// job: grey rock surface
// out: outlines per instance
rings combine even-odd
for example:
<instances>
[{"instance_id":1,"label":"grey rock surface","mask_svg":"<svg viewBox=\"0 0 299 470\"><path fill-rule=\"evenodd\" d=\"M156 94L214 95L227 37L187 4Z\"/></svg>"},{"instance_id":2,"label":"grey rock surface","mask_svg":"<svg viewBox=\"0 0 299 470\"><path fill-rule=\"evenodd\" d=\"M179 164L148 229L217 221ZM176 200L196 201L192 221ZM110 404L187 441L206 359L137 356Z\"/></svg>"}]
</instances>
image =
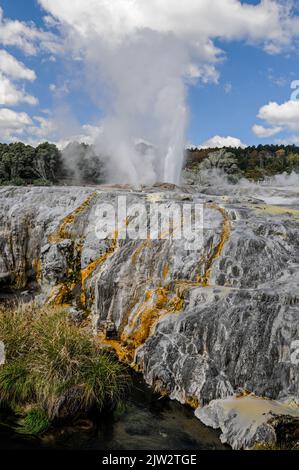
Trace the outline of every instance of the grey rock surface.
<instances>
[{"instance_id":1,"label":"grey rock surface","mask_svg":"<svg viewBox=\"0 0 299 470\"><path fill-rule=\"evenodd\" d=\"M102 343L115 349L120 359L142 372L148 384L173 398L197 408L231 396L241 387L262 397L278 400L299 399L299 205L298 188L263 187L250 184L218 187L177 187L164 184L151 187L116 186L85 187L17 188L0 188L0 285L3 290L9 286L24 287L34 278L39 287L39 301L57 304L66 304L89 313L94 332ZM164 203L170 212L173 202L180 207L187 203L203 204L204 212L203 244L192 250L186 250L184 239L138 240L122 238L114 230L103 240L96 236L99 207L104 203L116 208L120 197L125 197L127 205ZM118 338L106 340L103 331L107 322L112 322L117 330ZM127 230L135 215L121 217L120 232ZM246 441L231 437L227 441L235 447L246 447Z\"/></svg>"}]
</instances>

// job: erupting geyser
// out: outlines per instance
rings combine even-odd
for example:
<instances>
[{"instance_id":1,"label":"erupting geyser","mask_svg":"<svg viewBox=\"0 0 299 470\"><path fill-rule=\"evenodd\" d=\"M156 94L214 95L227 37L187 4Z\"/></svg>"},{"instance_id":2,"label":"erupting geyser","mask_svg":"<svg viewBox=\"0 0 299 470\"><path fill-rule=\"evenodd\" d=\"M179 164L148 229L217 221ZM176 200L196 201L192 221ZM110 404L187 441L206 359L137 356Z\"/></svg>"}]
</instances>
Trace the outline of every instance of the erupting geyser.
<instances>
[{"instance_id":1,"label":"erupting geyser","mask_svg":"<svg viewBox=\"0 0 299 470\"><path fill-rule=\"evenodd\" d=\"M77 21L70 10L58 7L56 2L45 2L48 10L57 18L64 29L71 54L75 55L81 71L83 62L86 75L85 81L88 93L101 111L100 131L95 143L101 155L107 155L108 176L111 182L150 183L161 181L179 183L184 153L187 114L186 95L186 79L190 65L190 56L188 48L184 41L172 32L160 30L136 20L132 12L138 6L136 2L133 6L123 2L124 9L121 15L119 9L112 9L108 1L98 0L91 12L82 6L76 5L76 16L81 8L83 21ZM151 144L146 152L141 153L136 150L136 139L140 139Z\"/></svg>"}]
</instances>

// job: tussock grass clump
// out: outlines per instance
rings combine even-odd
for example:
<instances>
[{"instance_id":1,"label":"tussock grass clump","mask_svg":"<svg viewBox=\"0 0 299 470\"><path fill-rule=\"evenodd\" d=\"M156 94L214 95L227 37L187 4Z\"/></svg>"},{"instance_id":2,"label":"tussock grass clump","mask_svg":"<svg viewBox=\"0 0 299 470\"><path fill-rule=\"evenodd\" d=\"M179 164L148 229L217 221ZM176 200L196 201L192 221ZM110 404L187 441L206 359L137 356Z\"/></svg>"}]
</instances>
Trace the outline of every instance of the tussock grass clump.
<instances>
[{"instance_id":1,"label":"tussock grass clump","mask_svg":"<svg viewBox=\"0 0 299 470\"><path fill-rule=\"evenodd\" d=\"M128 378L123 365L117 362L113 356L100 350L94 338L84 329L74 325L69 321L67 313L63 308L51 307L38 307L33 303L20 306L12 310L0 309L0 338L5 344L6 361L0 368L0 400L14 409L21 406L28 411L23 422L23 429L34 432L46 429L47 423L59 417L72 416L80 412L86 412L95 406L99 411L105 406L115 406L120 402L127 387Z\"/></svg>"},{"instance_id":2,"label":"tussock grass clump","mask_svg":"<svg viewBox=\"0 0 299 470\"><path fill-rule=\"evenodd\" d=\"M31 408L25 415L20 424L19 432L23 434L32 434L37 435L42 433L48 429L50 425L50 422L47 413L44 409L38 408Z\"/></svg>"}]
</instances>

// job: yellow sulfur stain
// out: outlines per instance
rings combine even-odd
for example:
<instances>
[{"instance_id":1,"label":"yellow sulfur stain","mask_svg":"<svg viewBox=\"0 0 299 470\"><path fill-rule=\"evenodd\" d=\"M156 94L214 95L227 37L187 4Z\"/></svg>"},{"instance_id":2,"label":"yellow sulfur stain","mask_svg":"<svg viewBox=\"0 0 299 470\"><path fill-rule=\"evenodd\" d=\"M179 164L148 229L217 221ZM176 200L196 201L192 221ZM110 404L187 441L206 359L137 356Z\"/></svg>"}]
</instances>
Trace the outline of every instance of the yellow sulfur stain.
<instances>
[{"instance_id":1,"label":"yellow sulfur stain","mask_svg":"<svg viewBox=\"0 0 299 470\"><path fill-rule=\"evenodd\" d=\"M153 293L153 292L154 291L150 290L146 292L145 297L145 301L147 301L152 297Z\"/></svg>"},{"instance_id":2,"label":"yellow sulfur stain","mask_svg":"<svg viewBox=\"0 0 299 470\"><path fill-rule=\"evenodd\" d=\"M223 208L214 205L210 205L220 211L223 217L221 237L220 235L220 241L215 248L212 254L207 263L204 275L202 276L198 276L198 282L201 286L205 287L209 286L210 282L211 274L214 262L218 258L219 258L227 241L229 240L231 230L229 217Z\"/></svg>"},{"instance_id":3,"label":"yellow sulfur stain","mask_svg":"<svg viewBox=\"0 0 299 470\"><path fill-rule=\"evenodd\" d=\"M131 258L132 262L133 265L135 266L142 251L147 245L148 247L149 241L147 240L143 242L139 244L139 245L133 253Z\"/></svg>"},{"instance_id":4,"label":"yellow sulfur stain","mask_svg":"<svg viewBox=\"0 0 299 470\"><path fill-rule=\"evenodd\" d=\"M106 344L108 343L114 348L116 353L122 361L125 357L128 362L133 362L136 349L141 346L152 333L155 326L162 317L171 313L176 313L182 309L184 305L184 299L176 296L169 300L168 296L169 292L167 287L159 287L154 291L146 291L144 303L140 306L133 319L130 320L126 328L121 335L120 341L112 340L106 340ZM153 297L155 298L154 303L149 306L149 302ZM132 368L135 364L131 364Z\"/></svg>"},{"instance_id":5,"label":"yellow sulfur stain","mask_svg":"<svg viewBox=\"0 0 299 470\"><path fill-rule=\"evenodd\" d=\"M175 296L174 298L170 300L169 305L171 309L173 312L177 312L181 311L184 307L185 302L183 297L181 297Z\"/></svg>"},{"instance_id":6,"label":"yellow sulfur stain","mask_svg":"<svg viewBox=\"0 0 299 470\"><path fill-rule=\"evenodd\" d=\"M292 216L297 219L299 219L299 210L286 207L277 206L273 205L259 205L255 207L256 210L261 211L268 213L272 215L282 215L284 214Z\"/></svg>"},{"instance_id":7,"label":"yellow sulfur stain","mask_svg":"<svg viewBox=\"0 0 299 470\"><path fill-rule=\"evenodd\" d=\"M95 260L89 263L85 268L81 270L81 294L80 298L82 305L85 305L86 301L85 289L85 285L86 281L90 276L97 268L97 267L101 265L110 257L117 247L118 230L117 232L116 230L113 236L112 241L108 249L105 253Z\"/></svg>"},{"instance_id":8,"label":"yellow sulfur stain","mask_svg":"<svg viewBox=\"0 0 299 470\"><path fill-rule=\"evenodd\" d=\"M115 352L117 356L120 361L126 363L130 363L129 351L122 345L120 341L106 338L104 333L100 332L97 336L98 339L100 344L109 348L112 348Z\"/></svg>"},{"instance_id":9,"label":"yellow sulfur stain","mask_svg":"<svg viewBox=\"0 0 299 470\"><path fill-rule=\"evenodd\" d=\"M96 196L98 192L92 192L84 201L84 202L71 213L66 216L56 230L56 231L49 235L48 240L50 244L54 244L59 242L70 237L69 226L74 223L79 214L80 214L88 207L90 203ZM65 298L69 296L70 292L76 287L76 283L65 282L54 287L47 301L47 303L54 305L59 305L63 304ZM83 242L83 240L81 240L77 247L79 255L81 253ZM70 271L69 274L73 274Z\"/></svg>"},{"instance_id":10,"label":"yellow sulfur stain","mask_svg":"<svg viewBox=\"0 0 299 470\"><path fill-rule=\"evenodd\" d=\"M75 286L73 285L69 285L61 283L61 284L56 285L52 290L47 300L46 299L46 304L56 306L68 305L64 302L68 296L70 292Z\"/></svg>"},{"instance_id":11,"label":"yellow sulfur stain","mask_svg":"<svg viewBox=\"0 0 299 470\"><path fill-rule=\"evenodd\" d=\"M37 259L33 259L32 263L32 267L34 271L36 276L36 280L39 281L41 280L42 276L41 266L41 262L40 258L35 258Z\"/></svg>"},{"instance_id":12,"label":"yellow sulfur stain","mask_svg":"<svg viewBox=\"0 0 299 470\"><path fill-rule=\"evenodd\" d=\"M163 268L163 279L166 280L169 274L169 265L166 263Z\"/></svg>"},{"instance_id":13,"label":"yellow sulfur stain","mask_svg":"<svg viewBox=\"0 0 299 470\"><path fill-rule=\"evenodd\" d=\"M191 288L200 286L205 287L209 285L212 270L214 261L220 256L226 243L230 236L230 221L228 216L224 209L213 204L212 207L220 211L223 217L220 240L209 259L206 265L205 273L202 277L198 277L197 282L186 280L179 280L175 282L175 295L169 299L169 287L159 287L153 291L151 290L146 292L144 301L122 332L120 340L105 340L106 344L110 344L115 350L118 357L126 362L131 362L131 366L136 367L133 363L135 351L145 342L152 333L156 324L164 317L172 313L178 313L184 308L185 302L184 298L187 291ZM145 244L143 242L135 251L132 256L132 263L135 264ZM169 276L169 267L166 263L163 268L162 274L164 281ZM196 399L190 398L186 402L191 406L197 407L198 403ZM154 302L151 301L154 296Z\"/></svg>"},{"instance_id":14,"label":"yellow sulfur stain","mask_svg":"<svg viewBox=\"0 0 299 470\"><path fill-rule=\"evenodd\" d=\"M160 287L154 292L149 290L145 294L145 298L144 302L140 307L134 316L134 318L129 321L127 328L121 335L120 341L106 339L104 343L112 346L120 360L131 363L133 361L135 352L138 347L143 344L150 335L154 326L155 322L163 309L167 302L167 289ZM154 295L156 297L154 305L147 305Z\"/></svg>"},{"instance_id":15,"label":"yellow sulfur stain","mask_svg":"<svg viewBox=\"0 0 299 470\"><path fill-rule=\"evenodd\" d=\"M197 398L195 397L187 397L185 401L185 404L189 406L194 409L197 409L199 406L199 402Z\"/></svg>"}]
</instances>

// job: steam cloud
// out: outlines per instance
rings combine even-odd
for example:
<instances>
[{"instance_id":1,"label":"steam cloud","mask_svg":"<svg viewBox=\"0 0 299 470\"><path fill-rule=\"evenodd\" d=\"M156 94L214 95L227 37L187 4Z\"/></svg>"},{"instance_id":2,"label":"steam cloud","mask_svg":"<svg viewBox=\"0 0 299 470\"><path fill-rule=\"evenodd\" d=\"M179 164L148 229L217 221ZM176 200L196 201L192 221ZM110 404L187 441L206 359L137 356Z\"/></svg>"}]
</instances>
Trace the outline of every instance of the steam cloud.
<instances>
[{"instance_id":1,"label":"steam cloud","mask_svg":"<svg viewBox=\"0 0 299 470\"><path fill-rule=\"evenodd\" d=\"M125 40L120 45L100 49L93 44L88 50L88 58L89 76L97 77L100 85L108 94L102 132L95 143L101 152L109 156L108 170L113 179L117 181L150 183L157 180L178 183L183 161L187 112L185 104L185 88L183 76L187 60L183 47L170 36L166 36L147 30ZM151 144L146 146L141 156L135 140L140 139Z\"/></svg>"}]
</instances>

